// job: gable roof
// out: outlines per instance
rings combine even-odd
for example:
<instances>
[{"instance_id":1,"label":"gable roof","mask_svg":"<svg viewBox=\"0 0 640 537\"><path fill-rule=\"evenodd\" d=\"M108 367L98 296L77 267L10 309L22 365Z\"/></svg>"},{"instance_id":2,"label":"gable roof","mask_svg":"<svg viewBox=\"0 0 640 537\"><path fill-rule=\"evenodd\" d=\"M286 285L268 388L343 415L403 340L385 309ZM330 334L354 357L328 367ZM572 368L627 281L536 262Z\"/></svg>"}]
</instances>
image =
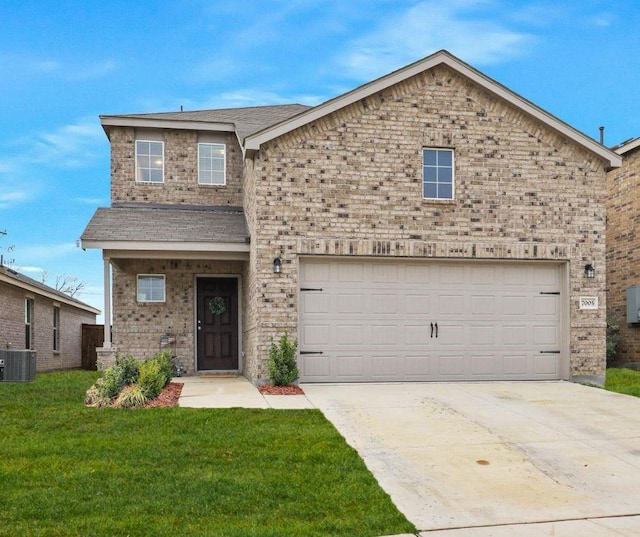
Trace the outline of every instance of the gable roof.
<instances>
[{"instance_id":1,"label":"gable roof","mask_svg":"<svg viewBox=\"0 0 640 537\"><path fill-rule=\"evenodd\" d=\"M87 225L81 237L82 248L97 248L109 250L181 250L244 252L249 250L249 236L243 210L238 207L166 205L123 203L114 203L112 207L98 209Z\"/></svg>"},{"instance_id":2,"label":"gable roof","mask_svg":"<svg viewBox=\"0 0 640 537\"><path fill-rule=\"evenodd\" d=\"M108 134L108 126L129 126L143 128L149 128L196 129L208 131L236 132L238 138L241 144L245 137L295 116L312 107L299 104L280 105L188 111L158 113L115 115L104 115L100 116L103 127Z\"/></svg>"},{"instance_id":3,"label":"gable roof","mask_svg":"<svg viewBox=\"0 0 640 537\"><path fill-rule=\"evenodd\" d=\"M5 266L0 266L0 281L39 295L44 296L55 301L69 305L89 312L97 315L101 311L66 294Z\"/></svg>"},{"instance_id":4,"label":"gable roof","mask_svg":"<svg viewBox=\"0 0 640 537\"><path fill-rule=\"evenodd\" d=\"M384 76L281 122L249 135L244 141L244 150L259 150L262 144L330 114L351 104L439 65L443 64L478 84L490 92L507 101L529 115L537 119L551 128L576 142L610 163L611 168L621 166L621 157L598 142L525 99L457 58L443 49L425 58Z\"/></svg>"},{"instance_id":5,"label":"gable roof","mask_svg":"<svg viewBox=\"0 0 640 537\"><path fill-rule=\"evenodd\" d=\"M631 138L612 148L613 151L620 155L624 155L629 152L632 151L640 146L640 137L635 138Z\"/></svg>"}]
</instances>

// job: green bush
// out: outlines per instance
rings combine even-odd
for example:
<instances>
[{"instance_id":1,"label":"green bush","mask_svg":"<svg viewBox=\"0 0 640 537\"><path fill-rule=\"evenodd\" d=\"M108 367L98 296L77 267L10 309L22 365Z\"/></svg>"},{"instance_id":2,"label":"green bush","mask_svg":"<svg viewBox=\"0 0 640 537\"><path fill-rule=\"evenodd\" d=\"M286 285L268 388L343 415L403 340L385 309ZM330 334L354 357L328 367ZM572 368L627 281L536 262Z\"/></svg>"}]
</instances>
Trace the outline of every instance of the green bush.
<instances>
[{"instance_id":1,"label":"green bush","mask_svg":"<svg viewBox=\"0 0 640 537\"><path fill-rule=\"evenodd\" d=\"M616 362L618 356L620 337L620 319L614 315L608 315L606 320L607 324L606 329L606 360L608 365Z\"/></svg>"},{"instance_id":2,"label":"green bush","mask_svg":"<svg viewBox=\"0 0 640 537\"><path fill-rule=\"evenodd\" d=\"M129 354L123 356L118 354L115 361L115 365L123 368L121 373L125 385L132 385L136 383L138 379L140 362L136 358Z\"/></svg>"},{"instance_id":3,"label":"green bush","mask_svg":"<svg viewBox=\"0 0 640 537\"><path fill-rule=\"evenodd\" d=\"M163 387L170 382L173 376L173 362L172 358L171 353L167 351L163 351L153 358L158 361L160 367L160 371L163 376L165 380Z\"/></svg>"},{"instance_id":4,"label":"green bush","mask_svg":"<svg viewBox=\"0 0 640 537\"><path fill-rule=\"evenodd\" d=\"M298 378L299 373L296 361L296 352L298 343L289 339L286 333L280 339L277 346L272 337L269 349L269 359L267 363L268 371L271 383L276 386L285 386L294 382Z\"/></svg>"},{"instance_id":5,"label":"green bush","mask_svg":"<svg viewBox=\"0 0 640 537\"><path fill-rule=\"evenodd\" d=\"M157 359L151 358L140 364L140 373L138 381L138 384L143 394L150 400L155 399L161 392L167 382L166 377L162 370L160 363Z\"/></svg>"},{"instance_id":6,"label":"green bush","mask_svg":"<svg viewBox=\"0 0 640 537\"><path fill-rule=\"evenodd\" d=\"M113 404L114 408L138 408L143 406L147 403L148 399L143 392L139 385L131 385L129 386L125 386L118 396Z\"/></svg>"}]
</instances>

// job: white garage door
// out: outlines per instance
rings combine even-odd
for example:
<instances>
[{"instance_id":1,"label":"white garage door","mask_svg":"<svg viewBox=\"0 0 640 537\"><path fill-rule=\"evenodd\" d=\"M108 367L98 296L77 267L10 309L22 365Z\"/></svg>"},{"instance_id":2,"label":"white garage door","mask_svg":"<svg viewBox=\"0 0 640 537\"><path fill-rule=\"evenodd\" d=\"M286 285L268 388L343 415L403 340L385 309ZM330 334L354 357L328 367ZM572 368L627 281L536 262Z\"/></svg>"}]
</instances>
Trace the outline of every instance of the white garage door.
<instances>
[{"instance_id":1,"label":"white garage door","mask_svg":"<svg viewBox=\"0 0 640 537\"><path fill-rule=\"evenodd\" d=\"M564 357L562 318L562 266L557 264L515 263L382 261L303 258L300 263L299 328L301 381L306 382L512 380L560 379Z\"/></svg>"}]
</instances>

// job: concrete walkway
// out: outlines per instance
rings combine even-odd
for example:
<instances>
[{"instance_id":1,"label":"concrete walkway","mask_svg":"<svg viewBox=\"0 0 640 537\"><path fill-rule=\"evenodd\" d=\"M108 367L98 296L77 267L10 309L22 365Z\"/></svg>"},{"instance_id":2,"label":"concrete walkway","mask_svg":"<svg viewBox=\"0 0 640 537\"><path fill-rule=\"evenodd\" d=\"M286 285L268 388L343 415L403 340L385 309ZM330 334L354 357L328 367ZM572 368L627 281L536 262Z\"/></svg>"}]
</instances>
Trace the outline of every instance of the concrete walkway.
<instances>
[{"instance_id":1,"label":"concrete walkway","mask_svg":"<svg viewBox=\"0 0 640 537\"><path fill-rule=\"evenodd\" d=\"M635 537L640 535L640 400L566 382L516 383L302 385L305 396L264 396L243 377L227 378L186 377L173 379L185 383L179 403L180 407L211 408L320 409L361 457L402 513L419 528L419 537Z\"/></svg>"},{"instance_id":2,"label":"concrete walkway","mask_svg":"<svg viewBox=\"0 0 640 537\"><path fill-rule=\"evenodd\" d=\"M255 386L250 383L245 377L209 377L189 376L176 378L172 381L184 383L178 405L182 407L199 408L230 408L235 407L248 408L301 409L315 408L305 395L262 395Z\"/></svg>"}]
</instances>

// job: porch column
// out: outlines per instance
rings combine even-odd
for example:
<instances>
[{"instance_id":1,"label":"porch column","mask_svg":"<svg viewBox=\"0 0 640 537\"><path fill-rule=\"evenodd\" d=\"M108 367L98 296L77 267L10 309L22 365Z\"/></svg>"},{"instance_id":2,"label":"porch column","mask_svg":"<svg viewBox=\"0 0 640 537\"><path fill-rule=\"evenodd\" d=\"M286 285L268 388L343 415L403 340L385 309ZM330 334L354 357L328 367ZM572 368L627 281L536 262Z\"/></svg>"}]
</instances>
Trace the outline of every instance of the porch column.
<instances>
[{"instance_id":1,"label":"porch column","mask_svg":"<svg viewBox=\"0 0 640 537\"><path fill-rule=\"evenodd\" d=\"M111 283L110 260L107 256L103 258L104 266L104 336L103 349L111 349Z\"/></svg>"}]
</instances>

